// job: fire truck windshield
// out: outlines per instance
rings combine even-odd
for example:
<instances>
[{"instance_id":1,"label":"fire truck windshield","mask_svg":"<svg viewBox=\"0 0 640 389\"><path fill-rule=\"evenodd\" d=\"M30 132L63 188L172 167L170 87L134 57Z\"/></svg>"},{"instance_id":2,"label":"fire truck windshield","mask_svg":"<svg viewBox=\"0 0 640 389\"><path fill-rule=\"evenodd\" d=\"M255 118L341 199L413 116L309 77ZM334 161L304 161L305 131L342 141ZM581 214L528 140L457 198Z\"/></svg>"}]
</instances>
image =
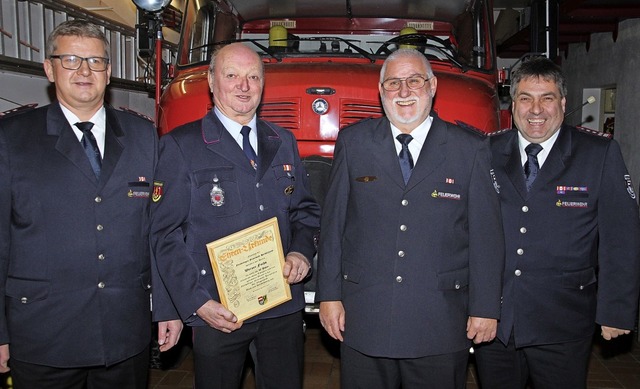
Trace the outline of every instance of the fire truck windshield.
<instances>
[{"instance_id":1,"label":"fire truck windshield","mask_svg":"<svg viewBox=\"0 0 640 389\"><path fill-rule=\"evenodd\" d=\"M410 47L421 51L431 60L448 62L461 69L490 70L494 68L489 18L486 1L462 0L437 0L407 8L402 0L376 0L360 1L328 0L336 4L336 8L329 7L326 2L309 2L303 7L278 7L276 12L268 6L269 0L238 0L232 1L202 0L188 2L185 8L184 21L178 66L184 66L207 63L215 47L235 41L245 42L267 58L278 61L284 58L323 57L332 56L362 58L371 62L382 59L400 47Z\"/></svg>"}]
</instances>

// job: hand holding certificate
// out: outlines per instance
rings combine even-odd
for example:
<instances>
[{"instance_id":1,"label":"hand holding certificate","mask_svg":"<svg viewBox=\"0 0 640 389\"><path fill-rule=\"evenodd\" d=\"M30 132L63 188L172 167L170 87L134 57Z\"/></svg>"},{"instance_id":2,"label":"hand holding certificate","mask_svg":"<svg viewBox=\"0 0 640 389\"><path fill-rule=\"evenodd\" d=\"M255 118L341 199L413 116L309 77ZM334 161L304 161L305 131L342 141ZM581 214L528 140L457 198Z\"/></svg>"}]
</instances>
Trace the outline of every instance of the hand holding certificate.
<instances>
[{"instance_id":1,"label":"hand holding certificate","mask_svg":"<svg viewBox=\"0 0 640 389\"><path fill-rule=\"evenodd\" d=\"M276 217L268 220L215 241L207 244L207 248L221 301L224 306L235 314L239 321L243 321L291 299L290 287L283 275L284 255Z\"/></svg>"}]
</instances>

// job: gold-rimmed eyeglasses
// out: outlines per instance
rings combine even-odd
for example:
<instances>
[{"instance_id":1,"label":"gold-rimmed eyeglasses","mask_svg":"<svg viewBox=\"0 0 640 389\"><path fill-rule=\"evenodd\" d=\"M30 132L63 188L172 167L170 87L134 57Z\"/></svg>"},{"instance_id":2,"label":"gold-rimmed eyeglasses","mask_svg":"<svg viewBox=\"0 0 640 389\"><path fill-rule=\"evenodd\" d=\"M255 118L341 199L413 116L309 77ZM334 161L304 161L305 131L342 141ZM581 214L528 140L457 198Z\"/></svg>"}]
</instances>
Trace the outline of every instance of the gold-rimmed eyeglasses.
<instances>
[{"instance_id":1,"label":"gold-rimmed eyeglasses","mask_svg":"<svg viewBox=\"0 0 640 389\"><path fill-rule=\"evenodd\" d=\"M101 57L82 57L75 55L52 55L48 58L53 59L60 59L61 64L64 69L71 70L77 70L82 66L82 62L86 61L88 65L90 70L94 71L101 72L106 70L109 63L109 58Z\"/></svg>"},{"instance_id":2,"label":"gold-rimmed eyeglasses","mask_svg":"<svg viewBox=\"0 0 640 389\"><path fill-rule=\"evenodd\" d=\"M400 90L402 82L405 82L408 88L413 90L423 88L425 83L431 79L426 77L415 75L417 76L413 76L404 78L391 78L386 80L382 82L382 86L385 91L396 91Z\"/></svg>"}]
</instances>

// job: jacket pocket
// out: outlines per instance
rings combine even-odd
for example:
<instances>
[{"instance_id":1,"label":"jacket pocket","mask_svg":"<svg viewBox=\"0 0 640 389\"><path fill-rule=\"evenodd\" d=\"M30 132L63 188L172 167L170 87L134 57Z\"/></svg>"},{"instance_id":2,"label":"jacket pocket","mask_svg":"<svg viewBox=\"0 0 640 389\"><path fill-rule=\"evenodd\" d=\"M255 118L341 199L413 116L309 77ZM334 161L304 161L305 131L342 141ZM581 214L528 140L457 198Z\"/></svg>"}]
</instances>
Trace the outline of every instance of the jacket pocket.
<instances>
[{"instance_id":1,"label":"jacket pocket","mask_svg":"<svg viewBox=\"0 0 640 389\"><path fill-rule=\"evenodd\" d=\"M562 275L562 287L569 289L574 289L583 290L586 286L594 285L597 281L595 271L596 270L592 267L582 270L570 272L564 272Z\"/></svg>"},{"instance_id":2,"label":"jacket pocket","mask_svg":"<svg viewBox=\"0 0 640 389\"><path fill-rule=\"evenodd\" d=\"M151 270L147 270L142 273L139 276L142 287L145 290L150 290L152 286L151 275Z\"/></svg>"},{"instance_id":3,"label":"jacket pocket","mask_svg":"<svg viewBox=\"0 0 640 389\"><path fill-rule=\"evenodd\" d=\"M195 189L192 208L202 212L203 216L220 217L235 215L241 212L242 208L242 199L240 194L238 181L233 166L221 166L219 167L196 170L193 174Z\"/></svg>"},{"instance_id":4,"label":"jacket pocket","mask_svg":"<svg viewBox=\"0 0 640 389\"><path fill-rule=\"evenodd\" d=\"M28 304L46 299L49 293L50 282L46 280L30 280L8 277L6 284L6 295L10 298L17 300L23 304Z\"/></svg>"},{"instance_id":5,"label":"jacket pocket","mask_svg":"<svg viewBox=\"0 0 640 389\"><path fill-rule=\"evenodd\" d=\"M439 273L438 272L437 279L438 290L457 290L462 289L467 287L469 282L469 272L468 268L465 268Z\"/></svg>"},{"instance_id":6,"label":"jacket pocket","mask_svg":"<svg viewBox=\"0 0 640 389\"><path fill-rule=\"evenodd\" d=\"M362 272L362 267L358 265L345 261L344 260L343 267L343 271L342 275L344 281L355 283L359 283L361 278Z\"/></svg>"}]
</instances>

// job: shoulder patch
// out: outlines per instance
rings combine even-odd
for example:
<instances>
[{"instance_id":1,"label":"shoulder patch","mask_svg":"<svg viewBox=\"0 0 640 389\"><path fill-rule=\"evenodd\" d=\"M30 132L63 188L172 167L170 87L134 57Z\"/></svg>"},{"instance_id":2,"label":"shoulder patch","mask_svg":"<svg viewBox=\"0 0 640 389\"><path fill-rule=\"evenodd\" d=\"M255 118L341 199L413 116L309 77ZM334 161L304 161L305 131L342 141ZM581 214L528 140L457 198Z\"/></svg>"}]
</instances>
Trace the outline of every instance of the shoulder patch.
<instances>
[{"instance_id":1,"label":"shoulder patch","mask_svg":"<svg viewBox=\"0 0 640 389\"><path fill-rule=\"evenodd\" d=\"M506 133L510 131L515 130L514 128L505 128L486 134L490 137L500 135Z\"/></svg>"},{"instance_id":2,"label":"shoulder patch","mask_svg":"<svg viewBox=\"0 0 640 389\"><path fill-rule=\"evenodd\" d=\"M456 120L455 123L460 127L483 137L484 137L488 136L486 132L460 120Z\"/></svg>"},{"instance_id":3,"label":"shoulder patch","mask_svg":"<svg viewBox=\"0 0 640 389\"><path fill-rule=\"evenodd\" d=\"M0 112L0 119L8 118L9 117L18 115L32 110L36 108L39 105L36 103L30 103L32 104L23 105L19 107L12 109L6 111Z\"/></svg>"},{"instance_id":4,"label":"shoulder patch","mask_svg":"<svg viewBox=\"0 0 640 389\"><path fill-rule=\"evenodd\" d=\"M164 191L164 182L162 181L154 180L153 183L152 201L155 202L159 202L162 198Z\"/></svg>"},{"instance_id":5,"label":"shoulder patch","mask_svg":"<svg viewBox=\"0 0 640 389\"><path fill-rule=\"evenodd\" d=\"M124 112L130 113L134 115L138 116L151 122L155 124L155 120L148 116L134 110L124 107L120 106L119 109Z\"/></svg>"},{"instance_id":6,"label":"shoulder patch","mask_svg":"<svg viewBox=\"0 0 640 389\"><path fill-rule=\"evenodd\" d=\"M584 127L578 126L574 127L579 131L583 133L600 137L607 139L612 139L612 134L599 131Z\"/></svg>"}]
</instances>

